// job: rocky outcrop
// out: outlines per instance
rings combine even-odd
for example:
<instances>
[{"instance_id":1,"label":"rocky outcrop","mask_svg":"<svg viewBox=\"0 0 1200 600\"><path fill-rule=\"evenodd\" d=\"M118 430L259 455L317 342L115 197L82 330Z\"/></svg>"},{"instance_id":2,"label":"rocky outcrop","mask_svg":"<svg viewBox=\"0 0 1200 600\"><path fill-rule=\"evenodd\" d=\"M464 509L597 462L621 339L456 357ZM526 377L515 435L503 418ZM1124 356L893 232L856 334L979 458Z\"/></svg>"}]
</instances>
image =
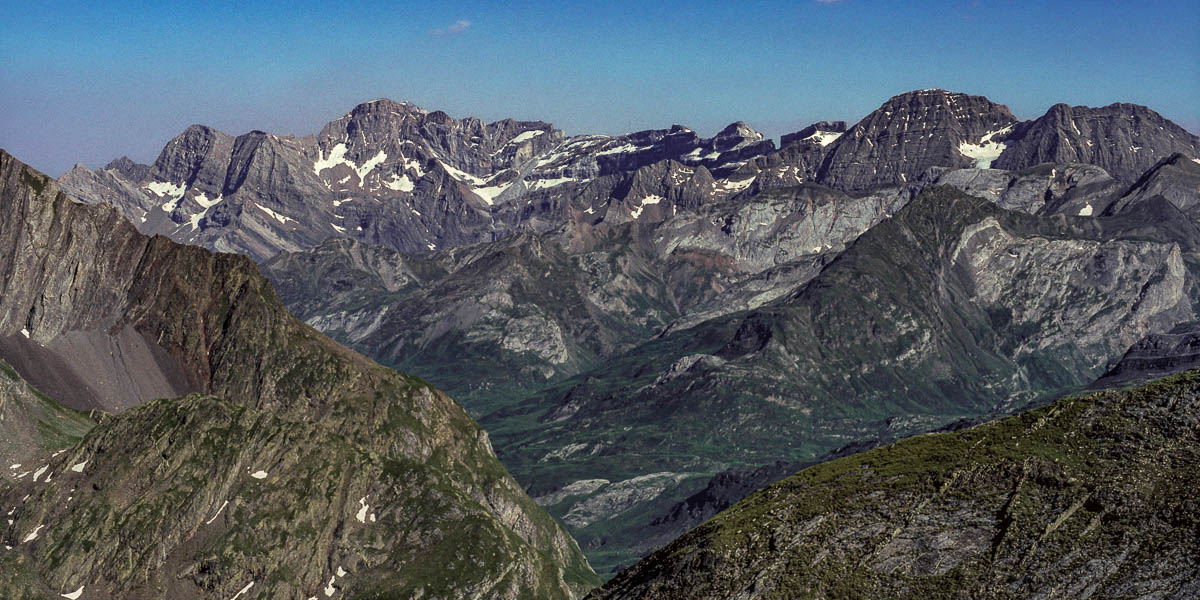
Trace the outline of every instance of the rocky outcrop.
<instances>
[{"instance_id":1,"label":"rocky outcrop","mask_svg":"<svg viewBox=\"0 0 1200 600\"><path fill-rule=\"evenodd\" d=\"M450 398L421 381L393 372L341 347L291 317L249 259L142 236L107 207L77 203L58 191L53 181L0 152L0 242L6 249L0 263L0 340L18 342L16 356L37 346L71 366L100 362L107 348L124 359L78 377L119 375L149 391L156 375L198 393L179 398L144 402L106 419L63 453L48 458L41 472L0 486L0 501L11 520L0 532L8 549L0 556L0 589L5 597L45 596L87 588L88 598L232 597L244 588L274 596L390 595L454 598L572 597L595 580L573 540L526 496L496 460L485 432ZM23 377L73 385L54 363L13 364Z\"/></svg>"},{"instance_id":2,"label":"rocky outcrop","mask_svg":"<svg viewBox=\"0 0 1200 600\"><path fill-rule=\"evenodd\" d=\"M1192 158L1200 158L1200 139L1147 107L1132 104L1117 103L1098 108L1057 104L1036 120L1022 123L1008 136L1003 153L992 163L995 168L1015 170L1024 169L1043 163L1088 163L1102 168L1117 179L1128 184L1134 182L1158 162L1179 151Z\"/></svg>"},{"instance_id":3,"label":"rocky outcrop","mask_svg":"<svg viewBox=\"0 0 1200 600\"><path fill-rule=\"evenodd\" d=\"M1194 502L1200 470L1194 451L1200 439L1200 376L1194 371L1136 389L1062 400L1042 409L954 433L922 436L807 469L748 498L625 571L589 597L599 599L838 597L924 598L949 590L972 597L1189 597L1200 593Z\"/></svg>"},{"instance_id":4,"label":"rocky outcrop","mask_svg":"<svg viewBox=\"0 0 1200 600\"><path fill-rule=\"evenodd\" d=\"M1167 332L1151 334L1138 341L1121 357L1120 361L1089 387L1100 389L1166 376L1200 366L1200 323L1191 322L1179 325Z\"/></svg>"},{"instance_id":5,"label":"rocky outcrop","mask_svg":"<svg viewBox=\"0 0 1200 600\"><path fill-rule=\"evenodd\" d=\"M1190 158L1184 154L1176 153L1162 160L1138 179L1122 198L1106 209L1108 214L1117 214L1128 211L1135 205L1160 197L1173 205L1195 222L1200 223L1200 158Z\"/></svg>"}]
</instances>

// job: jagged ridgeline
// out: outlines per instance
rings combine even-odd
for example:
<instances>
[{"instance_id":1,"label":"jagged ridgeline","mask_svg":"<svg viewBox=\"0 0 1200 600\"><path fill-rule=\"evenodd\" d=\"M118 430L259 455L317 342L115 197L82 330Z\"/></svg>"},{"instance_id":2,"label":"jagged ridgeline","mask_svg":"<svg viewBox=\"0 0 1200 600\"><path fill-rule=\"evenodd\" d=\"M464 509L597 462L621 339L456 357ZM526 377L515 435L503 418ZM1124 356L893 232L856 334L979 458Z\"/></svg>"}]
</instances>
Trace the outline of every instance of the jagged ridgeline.
<instances>
[{"instance_id":1,"label":"jagged ridgeline","mask_svg":"<svg viewBox=\"0 0 1200 600\"><path fill-rule=\"evenodd\" d=\"M756 493L617 576L590 599L845 598L1196 598L1200 589L1200 371L1191 371L1127 391L1111 391L1062 400L1037 410L954 433L919 436L864 453L815 466Z\"/></svg>"},{"instance_id":2,"label":"jagged ridgeline","mask_svg":"<svg viewBox=\"0 0 1200 600\"><path fill-rule=\"evenodd\" d=\"M59 192L54 182L0 151L0 354L6 361L0 398L4 482L0 482L0 539L0 598L273 598L571 598L597 582L572 538L526 496L496 460L485 433L453 400L423 382L375 364L293 319L249 259L142 236L110 207L81 204ZM117 414L92 411L95 421L73 410L100 408Z\"/></svg>"}]
</instances>

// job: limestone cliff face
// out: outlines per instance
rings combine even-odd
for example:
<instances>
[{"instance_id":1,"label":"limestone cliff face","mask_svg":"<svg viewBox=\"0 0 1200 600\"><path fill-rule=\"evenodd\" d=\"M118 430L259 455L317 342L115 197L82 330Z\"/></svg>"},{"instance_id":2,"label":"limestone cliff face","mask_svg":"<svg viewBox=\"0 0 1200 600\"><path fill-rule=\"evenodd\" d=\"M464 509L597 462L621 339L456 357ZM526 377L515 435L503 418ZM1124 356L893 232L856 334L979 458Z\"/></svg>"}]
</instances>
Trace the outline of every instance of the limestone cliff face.
<instances>
[{"instance_id":1,"label":"limestone cliff face","mask_svg":"<svg viewBox=\"0 0 1200 600\"><path fill-rule=\"evenodd\" d=\"M570 597L593 582L590 569L570 537L529 499L496 461L486 434L448 397L420 381L391 371L339 346L291 317L249 259L142 236L107 207L80 204L58 192L52 180L0 153L0 238L7 249L1 268L0 330L6 352L47 359L13 364L20 375L69 391L76 380L59 372L62 364L87 383L112 376L150 394L158 383L197 392L174 400L120 397L127 405L114 405L100 384L73 399L126 410L106 419L77 444L35 461L46 468L0 487L0 500L13 521L0 531L9 550L0 556L0 588L7 597L41 596L86 588L89 598L231 597L246 586L273 596L391 594L436 597Z\"/></svg>"},{"instance_id":2,"label":"limestone cliff face","mask_svg":"<svg viewBox=\"0 0 1200 600\"><path fill-rule=\"evenodd\" d=\"M950 591L971 597L1185 598L1200 594L1195 509L1200 469L1195 452L1200 428L1200 375L1194 371L1139 388L1063 400L1042 409L954 433L921 436L811 468L756 493L627 570L589 597L600 599L669 599L831 597L927 598Z\"/></svg>"}]
</instances>

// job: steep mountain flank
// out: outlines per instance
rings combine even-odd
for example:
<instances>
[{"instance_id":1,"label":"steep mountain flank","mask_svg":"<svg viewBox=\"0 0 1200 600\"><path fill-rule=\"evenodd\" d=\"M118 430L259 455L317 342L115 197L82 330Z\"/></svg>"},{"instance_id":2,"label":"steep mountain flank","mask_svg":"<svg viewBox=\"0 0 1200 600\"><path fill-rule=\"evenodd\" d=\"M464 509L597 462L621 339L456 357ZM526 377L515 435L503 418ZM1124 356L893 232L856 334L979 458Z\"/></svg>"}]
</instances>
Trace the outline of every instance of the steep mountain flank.
<instances>
[{"instance_id":1,"label":"steep mountain flank","mask_svg":"<svg viewBox=\"0 0 1200 600\"><path fill-rule=\"evenodd\" d=\"M1099 166L1121 182L1132 183L1159 161L1179 151L1195 159L1200 157L1200 139L1147 107L1132 104L1117 103L1098 108L1057 104L1036 120L1022 123L1008 136L1004 150L992 165L996 168L1018 170L1044 163L1086 163Z\"/></svg>"},{"instance_id":2,"label":"steep mountain flank","mask_svg":"<svg viewBox=\"0 0 1200 600\"><path fill-rule=\"evenodd\" d=\"M0 556L0 596L39 598L78 593L84 598L336 597L428 597L569 598L594 583L594 576L572 539L527 497L496 460L485 432L445 395L421 381L389 370L341 347L291 317L249 259L141 236L110 208L77 203L59 192L49 179L0 152L0 239L8 249L0 266L0 333L14 356L36 351L60 361L13 365L21 375L70 389L77 382L57 373L58 365L101 363L106 349L119 356L101 369L72 372L85 383L113 375L149 396L154 382L174 380L194 393L175 399L120 398L116 405L100 386L76 397L127 410L103 420L77 444L46 458L34 474L0 485L0 502L11 521L0 530L6 549Z\"/></svg>"},{"instance_id":3,"label":"steep mountain flank","mask_svg":"<svg viewBox=\"0 0 1200 600\"><path fill-rule=\"evenodd\" d=\"M1200 528L1194 499L1200 496L1200 373L1193 371L1135 389L1061 400L1045 408L950 434L926 435L807 469L755 494L627 570L590 596L597 599L856 597L907 598L982 597L1186 598L1200 594L1200 555L1195 540Z\"/></svg>"}]
</instances>

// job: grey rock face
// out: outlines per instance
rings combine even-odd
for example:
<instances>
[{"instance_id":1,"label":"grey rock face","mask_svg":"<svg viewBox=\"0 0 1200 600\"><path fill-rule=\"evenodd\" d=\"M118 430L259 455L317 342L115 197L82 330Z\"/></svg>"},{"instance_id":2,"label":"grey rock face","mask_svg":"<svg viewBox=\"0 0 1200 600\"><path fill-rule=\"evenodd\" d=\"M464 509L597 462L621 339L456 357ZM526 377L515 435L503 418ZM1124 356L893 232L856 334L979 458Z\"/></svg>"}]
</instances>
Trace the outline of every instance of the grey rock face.
<instances>
[{"instance_id":1,"label":"grey rock face","mask_svg":"<svg viewBox=\"0 0 1200 600\"><path fill-rule=\"evenodd\" d=\"M1051 107L1041 118L1020 124L1007 139L1004 151L993 164L995 168L1020 170L1044 163L1087 163L1101 167L1117 179L1128 184L1132 183L1158 162L1177 152L1195 158L1200 157L1200 139L1146 107L1131 104L1118 103L1098 108L1060 104Z\"/></svg>"},{"instance_id":2,"label":"grey rock face","mask_svg":"<svg viewBox=\"0 0 1200 600\"><path fill-rule=\"evenodd\" d=\"M937 90L922 90L893 97L834 141L825 156L816 177L820 183L843 190L861 190L882 184L901 185L933 166L960 167L974 166L992 151L1016 120L1008 109L982 97Z\"/></svg>"},{"instance_id":3,"label":"grey rock face","mask_svg":"<svg viewBox=\"0 0 1200 600\"><path fill-rule=\"evenodd\" d=\"M431 113L407 103L380 100L360 105L345 116L326 125L316 138L279 137L255 131L236 138L195 125L169 143L153 166L145 170L118 161L93 173L79 166L60 179L65 191L86 202L104 201L120 208L143 232L163 234L182 242L246 254L263 261L281 250L292 251L314 247L329 237L345 237L409 252L433 250L500 239L524 231L546 231L573 218L568 206L602 194L617 193L604 179L631 175L652 165L672 159L709 178L709 168L723 177L751 158L774 150L774 144L742 123L734 123L712 138L702 139L686 127L638 132L624 136L583 136L567 139L547 123L506 120L488 124L472 118L456 120L439 111ZM737 183L711 183L701 196L738 192L749 182L745 176Z\"/></svg>"}]
</instances>

